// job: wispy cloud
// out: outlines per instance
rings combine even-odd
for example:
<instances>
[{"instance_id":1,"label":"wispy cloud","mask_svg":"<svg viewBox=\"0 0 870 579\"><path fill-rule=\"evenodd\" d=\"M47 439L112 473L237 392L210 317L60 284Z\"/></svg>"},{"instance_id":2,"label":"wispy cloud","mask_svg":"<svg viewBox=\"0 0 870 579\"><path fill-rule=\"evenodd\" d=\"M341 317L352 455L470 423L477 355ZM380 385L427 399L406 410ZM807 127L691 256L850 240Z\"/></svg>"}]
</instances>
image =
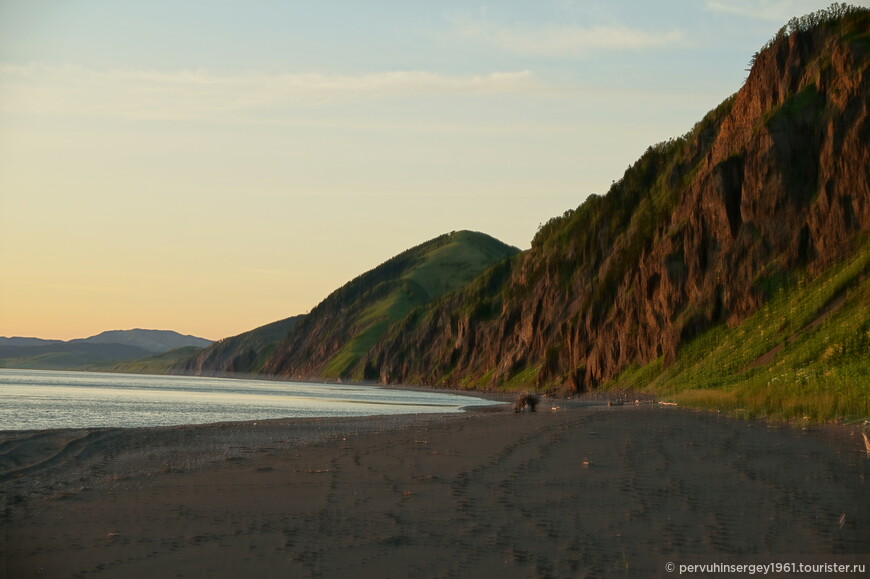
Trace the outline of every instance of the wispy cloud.
<instances>
[{"instance_id":1,"label":"wispy cloud","mask_svg":"<svg viewBox=\"0 0 870 579\"><path fill-rule=\"evenodd\" d=\"M781 22L783 24L793 17L800 16L828 6L830 2L815 0L709 0L705 3L708 9L717 12L733 14L749 18Z\"/></svg>"},{"instance_id":2,"label":"wispy cloud","mask_svg":"<svg viewBox=\"0 0 870 579\"><path fill-rule=\"evenodd\" d=\"M110 116L135 119L180 119L203 118L233 112L276 110L425 95L473 95L527 92L540 90L542 85L530 71L502 72L479 75L447 75L422 71L402 71L349 75L327 74L276 74L260 72L226 75L203 71L184 71L162 72L139 70L97 70L76 66L0 65L0 110L63 114Z\"/></svg>"},{"instance_id":3,"label":"wispy cloud","mask_svg":"<svg viewBox=\"0 0 870 579\"><path fill-rule=\"evenodd\" d=\"M456 36L504 51L524 55L563 58L583 58L607 51L634 51L680 44L683 40L683 34L677 30L655 33L620 25L615 25L583 27L574 25L553 25L530 27L507 27L472 19L454 19L453 29Z\"/></svg>"}]
</instances>

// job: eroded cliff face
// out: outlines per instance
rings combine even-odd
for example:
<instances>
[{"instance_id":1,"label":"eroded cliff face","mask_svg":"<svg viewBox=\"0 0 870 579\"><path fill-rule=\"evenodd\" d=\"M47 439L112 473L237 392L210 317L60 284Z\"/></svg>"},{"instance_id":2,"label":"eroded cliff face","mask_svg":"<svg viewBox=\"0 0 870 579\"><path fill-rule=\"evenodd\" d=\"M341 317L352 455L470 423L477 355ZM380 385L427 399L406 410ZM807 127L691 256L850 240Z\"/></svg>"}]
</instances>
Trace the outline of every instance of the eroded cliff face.
<instances>
[{"instance_id":1,"label":"eroded cliff face","mask_svg":"<svg viewBox=\"0 0 870 579\"><path fill-rule=\"evenodd\" d=\"M870 131L868 67L870 60L870 20L866 11L850 17L848 27L839 22L781 36L758 55L744 87L709 115L687 137L652 148L605 197L595 197L543 227L530 250L489 272L469 289L451 296L395 325L367 356L366 365L381 381L472 387L496 387L511 380L571 391L586 391L633 364L645 364L662 356L666 365L674 359L679 345L715 323L735 324L757 309L776 280L789 272L817 272L854 249L856 238L870 226Z\"/></svg>"}]
</instances>

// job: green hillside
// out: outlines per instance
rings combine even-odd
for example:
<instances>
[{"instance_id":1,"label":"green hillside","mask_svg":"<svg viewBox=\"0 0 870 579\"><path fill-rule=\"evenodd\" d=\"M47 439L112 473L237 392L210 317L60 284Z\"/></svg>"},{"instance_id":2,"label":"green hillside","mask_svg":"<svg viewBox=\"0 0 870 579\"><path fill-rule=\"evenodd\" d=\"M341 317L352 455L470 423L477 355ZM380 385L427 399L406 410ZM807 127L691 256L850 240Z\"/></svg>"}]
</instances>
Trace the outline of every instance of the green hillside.
<instances>
[{"instance_id":1,"label":"green hillside","mask_svg":"<svg viewBox=\"0 0 870 579\"><path fill-rule=\"evenodd\" d=\"M662 399L690 407L711 408L742 416L823 421L867 418L870 413L870 242L866 239L863 248L850 259L836 265L819 277L809 278L805 274L758 279L770 295L770 301L751 317L736 327L716 326L681 348L673 365L663 369L662 358L641 368L632 368L606 384L610 388L629 388L657 393Z\"/></svg>"},{"instance_id":2,"label":"green hillside","mask_svg":"<svg viewBox=\"0 0 870 579\"><path fill-rule=\"evenodd\" d=\"M91 368L94 370L123 373L142 374L167 374L173 365L196 354L202 350L202 348L191 346L186 346L161 353L133 360L120 362L102 367Z\"/></svg>"},{"instance_id":3,"label":"green hillside","mask_svg":"<svg viewBox=\"0 0 870 579\"><path fill-rule=\"evenodd\" d=\"M481 272L515 252L500 242L483 234L467 231L459 231L446 236L443 242L435 243L422 250L412 266L407 269L398 279L382 282L391 288L384 297L358 311L358 330L335 355L330 358L322 371L325 378L336 378L348 375L360 359L385 332L390 325L406 316L413 308L424 305L443 295L466 286Z\"/></svg>"},{"instance_id":4,"label":"green hillside","mask_svg":"<svg viewBox=\"0 0 870 579\"><path fill-rule=\"evenodd\" d=\"M62 342L40 346L12 347L0 347L0 368L36 369L41 370L89 370L106 366L122 360L133 360L151 354L143 348L122 344L97 344L78 342L72 343Z\"/></svg>"},{"instance_id":5,"label":"green hillside","mask_svg":"<svg viewBox=\"0 0 870 579\"><path fill-rule=\"evenodd\" d=\"M520 251L480 232L460 231L443 235L408 250L353 280L324 299L295 329L290 338L281 344L263 369L270 373L330 379L346 378L361 379L368 377L360 361L391 325L405 317L415 308L425 305L446 294L464 287L488 268Z\"/></svg>"}]
</instances>

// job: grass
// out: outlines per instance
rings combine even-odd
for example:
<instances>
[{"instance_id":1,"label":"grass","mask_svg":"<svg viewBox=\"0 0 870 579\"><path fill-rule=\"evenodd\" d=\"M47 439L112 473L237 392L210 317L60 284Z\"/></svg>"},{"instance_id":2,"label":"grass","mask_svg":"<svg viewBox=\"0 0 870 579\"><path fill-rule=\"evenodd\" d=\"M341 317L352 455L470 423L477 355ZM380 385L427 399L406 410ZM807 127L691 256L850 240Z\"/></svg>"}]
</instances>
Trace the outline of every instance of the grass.
<instances>
[{"instance_id":1,"label":"grass","mask_svg":"<svg viewBox=\"0 0 870 579\"><path fill-rule=\"evenodd\" d=\"M449 234L427 248L417 248L419 254L408 260L409 265L401 271L397 278L386 278L372 289L373 294L384 296L371 303L355 302L356 311L348 313L354 320L343 344L327 361L320 372L324 378L331 379L346 377L361 379L363 372L359 362L384 334L391 325L406 317L415 307L426 304L450 292L465 286L489 267L516 252L516 248L511 248L492 238L475 232L460 231Z\"/></svg>"},{"instance_id":2,"label":"grass","mask_svg":"<svg viewBox=\"0 0 870 579\"><path fill-rule=\"evenodd\" d=\"M503 244L493 239L488 239L473 232L459 231L450 235L449 242L434 249L426 254L425 259L402 278L416 283L433 299L467 285L482 272L494 264L504 259L510 253L505 251Z\"/></svg>"},{"instance_id":3,"label":"grass","mask_svg":"<svg viewBox=\"0 0 870 579\"><path fill-rule=\"evenodd\" d=\"M773 298L754 315L736 327L716 326L682 347L674 364L664 369L661 359L642 367L630 368L604 387L629 388L657 393L662 398L690 407L709 408L745 417L765 417L781 420L810 420L816 422L864 419L870 417L870 284L866 276L870 268L870 244L866 239L861 248L850 260L837 264L815 279L800 276L776 290Z\"/></svg>"},{"instance_id":4,"label":"grass","mask_svg":"<svg viewBox=\"0 0 870 579\"><path fill-rule=\"evenodd\" d=\"M495 368L491 368L481 376L477 377L473 376L469 376L462 379L459 384L460 388L464 390L487 390L489 387L493 376L495 372ZM443 384L447 384L446 380Z\"/></svg>"},{"instance_id":5,"label":"grass","mask_svg":"<svg viewBox=\"0 0 870 579\"><path fill-rule=\"evenodd\" d=\"M193 346L187 346L135 360L120 362L102 367L91 368L94 370L123 373L144 374L167 374L172 366L178 362L195 355L203 349Z\"/></svg>"},{"instance_id":6,"label":"grass","mask_svg":"<svg viewBox=\"0 0 870 579\"><path fill-rule=\"evenodd\" d=\"M52 352L38 355L18 358L4 358L0 359L0 368L36 369L43 370L60 370L75 369L80 370L87 369L96 364L100 364L100 360L89 355L76 352Z\"/></svg>"},{"instance_id":7,"label":"grass","mask_svg":"<svg viewBox=\"0 0 870 579\"><path fill-rule=\"evenodd\" d=\"M386 330L389 325L389 319L384 319L370 326L364 330L356 334L335 354L329 359L321 373L324 378L331 379L349 376L361 357L369 351ZM356 380L362 376L352 375Z\"/></svg>"},{"instance_id":8,"label":"grass","mask_svg":"<svg viewBox=\"0 0 870 579\"><path fill-rule=\"evenodd\" d=\"M536 384L538 375L540 370L540 366L527 367L513 375L505 382L499 386L499 390L510 392L515 392L527 389Z\"/></svg>"},{"instance_id":9,"label":"grass","mask_svg":"<svg viewBox=\"0 0 870 579\"><path fill-rule=\"evenodd\" d=\"M356 330L344 344L326 363L321 373L327 380L342 377L362 378L353 371L360 359L375 345L391 324L403 318L415 307L427 301L426 293L413 282L406 282L400 284L384 298L363 310L359 316Z\"/></svg>"}]
</instances>

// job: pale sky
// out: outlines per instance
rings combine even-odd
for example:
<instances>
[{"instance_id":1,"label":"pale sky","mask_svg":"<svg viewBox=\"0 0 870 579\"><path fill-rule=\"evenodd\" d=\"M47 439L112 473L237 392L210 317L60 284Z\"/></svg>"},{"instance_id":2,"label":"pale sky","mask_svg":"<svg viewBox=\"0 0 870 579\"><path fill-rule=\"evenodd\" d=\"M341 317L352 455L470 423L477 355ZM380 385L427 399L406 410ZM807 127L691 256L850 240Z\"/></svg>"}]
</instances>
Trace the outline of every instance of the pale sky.
<instances>
[{"instance_id":1,"label":"pale sky","mask_svg":"<svg viewBox=\"0 0 870 579\"><path fill-rule=\"evenodd\" d=\"M446 232L462 229L482 231L524 249L542 222L580 204L590 193L603 193L649 145L683 134L708 111L741 87L750 58L788 19L827 6L830 2L774 0L661 0L653 3L616 0L384 1L0 0L0 335L69 339L113 329L164 328L217 340L310 309L333 290L403 250Z\"/></svg>"}]
</instances>

